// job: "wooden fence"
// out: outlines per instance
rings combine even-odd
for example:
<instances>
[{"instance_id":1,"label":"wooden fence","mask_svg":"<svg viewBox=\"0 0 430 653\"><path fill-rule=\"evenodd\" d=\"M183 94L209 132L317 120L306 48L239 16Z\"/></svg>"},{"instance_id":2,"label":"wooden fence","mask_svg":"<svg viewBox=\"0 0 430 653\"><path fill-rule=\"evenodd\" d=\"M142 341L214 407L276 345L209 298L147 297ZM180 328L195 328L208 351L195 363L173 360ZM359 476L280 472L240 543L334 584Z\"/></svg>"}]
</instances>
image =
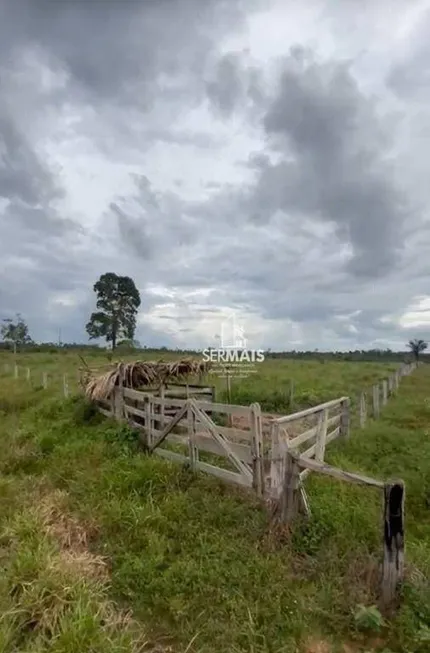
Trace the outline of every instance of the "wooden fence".
<instances>
[{"instance_id":1,"label":"wooden fence","mask_svg":"<svg viewBox=\"0 0 430 653\"><path fill-rule=\"evenodd\" d=\"M387 404L389 397L397 392L402 377L409 375L415 370L418 364L417 362L403 364L387 378L375 384L369 389L360 392L358 396L358 411L359 427L364 428L368 418L379 419L381 408Z\"/></svg>"},{"instance_id":2,"label":"wooden fence","mask_svg":"<svg viewBox=\"0 0 430 653\"><path fill-rule=\"evenodd\" d=\"M192 398L164 397L128 388L116 387L110 402L98 402L100 411L105 415L127 423L140 431L140 439L146 450L169 460L180 463L186 463L194 470L209 473L227 482L254 489L260 497L264 495L263 438L260 407L257 403L250 406L237 406ZM249 428L235 428L223 425L231 415L242 417ZM200 460L200 451L225 460L227 467ZM171 449L169 444L185 450L180 452Z\"/></svg>"}]
</instances>

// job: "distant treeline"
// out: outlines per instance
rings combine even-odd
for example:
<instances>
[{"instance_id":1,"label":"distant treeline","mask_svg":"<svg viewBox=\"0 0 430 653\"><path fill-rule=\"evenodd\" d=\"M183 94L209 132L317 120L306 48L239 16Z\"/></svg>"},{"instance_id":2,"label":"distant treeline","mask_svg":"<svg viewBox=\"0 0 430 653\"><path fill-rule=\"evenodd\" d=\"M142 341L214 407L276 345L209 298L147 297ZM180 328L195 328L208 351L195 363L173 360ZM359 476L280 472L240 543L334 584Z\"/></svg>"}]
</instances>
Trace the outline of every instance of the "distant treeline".
<instances>
[{"instance_id":1,"label":"distant treeline","mask_svg":"<svg viewBox=\"0 0 430 653\"><path fill-rule=\"evenodd\" d=\"M370 350L338 351L321 351L317 350L307 351L275 351L269 350L265 352L265 359L291 359L314 360L372 361L403 362L412 360L411 352L403 351L393 351L389 349L372 349ZM18 352L48 353L71 352L76 351L106 355L110 353L109 348L92 344L72 343L31 343L18 346ZM170 349L164 346L159 348L122 346L118 345L115 355L136 353L137 357L141 353L157 355L164 355L169 352L186 356L197 355L201 353L197 350ZM6 342L0 342L0 351L13 351L13 344ZM419 356L424 361L430 358L430 353L423 353Z\"/></svg>"}]
</instances>

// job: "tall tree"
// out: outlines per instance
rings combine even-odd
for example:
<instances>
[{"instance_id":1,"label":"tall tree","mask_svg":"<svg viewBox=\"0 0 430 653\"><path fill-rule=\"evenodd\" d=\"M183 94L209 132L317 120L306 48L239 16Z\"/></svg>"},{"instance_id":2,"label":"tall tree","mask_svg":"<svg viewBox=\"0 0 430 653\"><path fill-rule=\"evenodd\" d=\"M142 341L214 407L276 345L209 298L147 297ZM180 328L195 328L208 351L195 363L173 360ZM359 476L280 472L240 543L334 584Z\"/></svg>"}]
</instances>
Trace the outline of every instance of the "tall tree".
<instances>
[{"instance_id":1,"label":"tall tree","mask_svg":"<svg viewBox=\"0 0 430 653\"><path fill-rule=\"evenodd\" d=\"M416 360L417 360L418 362L420 353L421 353L427 349L428 345L424 340L420 339L414 339L409 341L407 345L413 354Z\"/></svg>"},{"instance_id":2,"label":"tall tree","mask_svg":"<svg viewBox=\"0 0 430 653\"><path fill-rule=\"evenodd\" d=\"M32 342L32 340L29 334L29 330L28 326L20 314L18 313L16 316L15 320L8 318L3 319L3 322L0 328L0 332L4 342L12 342L15 354L18 346Z\"/></svg>"},{"instance_id":3,"label":"tall tree","mask_svg":"<svg viewBox=\"0 0 430 653\"><path fill-rule=\"evenodd\" d=\"M113 273L104 273L94 285L94 291L97 295L97 311L92 313L86 327L90 339L104 337L108 343L112 343L113 351L119 338L133 339L136 327L136 316L141 302L139 293L134 282L130 277L117 275Z\"/></svg>"}]
</instances>

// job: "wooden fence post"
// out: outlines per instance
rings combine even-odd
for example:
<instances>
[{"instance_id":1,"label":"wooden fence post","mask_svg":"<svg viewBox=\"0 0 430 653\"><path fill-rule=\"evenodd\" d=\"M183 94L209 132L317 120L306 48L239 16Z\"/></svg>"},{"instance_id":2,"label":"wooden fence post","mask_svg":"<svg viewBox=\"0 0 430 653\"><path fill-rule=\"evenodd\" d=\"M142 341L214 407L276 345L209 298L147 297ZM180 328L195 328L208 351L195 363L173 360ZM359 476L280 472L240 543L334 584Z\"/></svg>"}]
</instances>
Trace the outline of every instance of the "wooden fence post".
<instances>
[{"instance_id":1,"label":"wooden fence post","mask_svg":"<svg viewBox=\"0 0 430 653\"><path fill-rule=\"evenodd\" d=\"M360 393L359 404L359 418L360 428L364 428L366 423L367 417L366 393L364 391Z\"/></svg>"},{"instance_id":2,"label":"wooden fence post","mask_svg":"<svg viewBox=\"0 0 430 653\"><path fill-rule=\"evenodd\" d=\"M152 422L152 403L149 396L145 398L145 420L146 442L146 446L151 447L153 443Z\"/></svg>"},{"instance_id":3,"label":"wooden fence post","mask_svg":"<svg viewBox=\"0 0 430 653\"><path fill-rule=\"evenodd\" d=\"M295 459L289 453L286 449L284 453L285 461L285 472L281 496L279 502L279 520L281 524L291 524L299 513L300 501L300 469Z\"/></svg>"},{"instance_id":4,"label":"wooden fence post","mask_svg":"<svg viewBox=\"0 0 430 653\"><path fill-rule=\"evenodd\" d=\"M373 418L378 419L380 414L379 397L379 384L375 384L372 389L373 395Z\"/></svg>"},{"instance_id":5,"label":"wooden fence post","mask_svg":"<svg viewBox=\"0 0 430 653\"><path fill-rule=\"evenodd\" d=\"M264 466L263 451L263 437L262 432L261 409L259 403L254 403L250 406L251 410L250 418L251 434L251 451L253 463L253 487L258 496L263 496L265 488Z\"/></svg>"},{"instance_id":6,"label":"wooden fence post","mask_svg":"<svg viewBox=\"0 0 430 653\"><path fill-rule=\"evenodd\" d=\"M391 374L388 378L388 394L391 395L393 391L393 378Z\"/></svg>"},{"instance_id":7,"label":"wooden fence post","mask_svg":"<svg viewBox=\"0 0 430 653\"><path fill-rule=\"evenodd\" d=\"M318 420L316 442L315 459L321 462L324 462L324 457L326 441L327 429L328 414L328 410L324 408L320 413Z\"/></svg>"},{"instance_id":8,"label":"wooden fence post","mask_svg":"<svg viewBox=\"0 0 430 653\"><path fill-rule=\"evenodd\" d=\"M63 374L63 393L65 398L67 398L69 395L69 391L67 374Z\"/></svg>"},{"instance_id":9,"label":"wooden fence post","mask_svg":"<svg viewBox=\"0 0 430 653\"><path fill-rule=\"evenodd\" d=\"M383 380L382 383L382 404L384 407L387 403L388 399L388 384L387 380Z\"/></svg>"},{"instance_id":10,"label":"wooden fence post","mask_svg":"<svg viewBox=\"0 0 430 653\"><path fill-rule=\"evenodd\" d=\"M405 485L401 480L394 483L387 483L384 488L384 521L383 544L383 556L380 603L383 608L389 607L396 595L399 583L403 581L404 567L404 519Z\"/></svg>"},{"instance_id":11,"label":"wooden fence post","mask_svg":"<svg viewBox=\"0 0 430 653\"><path fill-rule=\"evenodd\" d=\"M295 388L294 379L290 379L289 401L289 406L290 410L293 410L294 402L294 390Z\"/></svg>"},{"instance_id":12,"label":"wooden fence post","mask_svg":"<svg viewBox=\"0 0 430 653\"><path fill-rule=\"evenodd\" d=\"M270 495L272 499L278 499L283 479L283 464L284 460L282 453L280 434L280 428L278 422L272 422L271 427L271 433L270 437L271 443L271 451L270 455L271 459L270 474Z\"/></svg>"},{"instance_id":13,"label":"wooden fence post","mask_svg":"<svg viewBox=\"0 0 430 653\"><path fill-rule=\"evenodd\" d=\"M26 371L26 377L27 381L30 381L31 379L31 372L29 366Z\"/></svg>"},{"instance_id":14,"label":"wooden fence post","mask_svg":"<svg viewBox=\"0 0 430 653\"><path fill-rule=\"evenodd\" d=\"M44 389L47 389L48 387L48 376L46 372L43 372L42 379L42 381Z\"/></svg>"},{"instance_id":15,"label":"wooden fence post","mask_svg":"<svg viewBox=\"0 0 430 653\"><path fill-rule=\"evenodd\" d=\"M198 449L196 445L196 417L192 407L191 402L188 402L187 411L188 440L189 448L190 467L193 472L197 471L198 453L199 455Z\"/></svg>"},{"instance_id":16,"label":"wooden fence post","mask_svg":"<svg viewBox=\"0 0 430 653\"><path fill-rule=\"evenodd\" d=\"M119 421L123 420L125 415L124 402L123 385L119 386L115 386L113 394L113 408L115 419Z\"/></svg>"},{"instance_id":17,"label":"wooden fence post","mask_svg":"<svg viewBox=\"0 0 430 653\"><path fill-rule=\"evenodd\" d=\"M350 433L350 399L346 397L341 403L340 431L339 435L345 439L345 440L349 439Z\"/></svg>"},{"instance_id":18,"label":"wooden fence post","mask_svg":"<svg viewBox=\"0 0 430 653\"><path fill-rule=\"evenodd\" d=\"M165 385L163 382L160 386L159 391L159 395L161 403L160 406L160 431L164 430L165 426ZM188 395L188 385L187 387L187 397Z\"/></svg>"}]
</instances>

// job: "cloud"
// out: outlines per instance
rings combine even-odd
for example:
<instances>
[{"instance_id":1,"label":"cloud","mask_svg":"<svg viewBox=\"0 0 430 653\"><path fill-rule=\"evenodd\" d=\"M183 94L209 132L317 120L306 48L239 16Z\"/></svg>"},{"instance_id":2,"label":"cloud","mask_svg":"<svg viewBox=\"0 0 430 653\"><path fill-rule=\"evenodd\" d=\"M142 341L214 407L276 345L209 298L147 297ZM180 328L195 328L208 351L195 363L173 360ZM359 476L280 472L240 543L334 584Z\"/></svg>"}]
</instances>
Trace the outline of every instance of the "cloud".
<instances>
[{"instance_id":1,"label":"cloud","mask_svg":"<svg viewBox=\"0 0 430 653\"><path fill-rule=\"evenodd\" d=\"M261 159L259 181L251 197L255 220L269 221L273 212L277 210L313 218L334 226L336 236L351 247L351 255L346 266L353 275L375 278L388 272L399 259L403 243L403 226L411 211L387 160L386 136L372 102L360 90L346 64L337 62L317 63L307 52L295 51L285 60L278 90L264 118L264 127L273 148L282 153L282 161L273 164Z\"/></svg>"},{"instance_id":2,"label":"cloud","mask_svg":"<svg viewBox=\"0 0 430 653\"><path fill-rule=\"evenodd\" d=\"M422 137L430 128L425 80L428 63L428 21L422 1L392 8L388 1L364 2L359 18L351 2L340 6L317 0L293 8L278 0L244 2L240 0L87 3L65 0L61 3L24 1L17 3L0 2L0 73L2 81L0 112L0 302L4 318L20 311L27 319L34 338L56 340L61 326L63 340L86 340L85 324L94 305L93 283L107 270L132 276L141 292L142 306L136 337L144 344L194 347L216 342L225 313L236 311L253 346L321 349L380 346L403 347L410 336L426 337L427 323L417 306L428 293L429 263L428 157Z\"/></svg>"}]
</instances>

